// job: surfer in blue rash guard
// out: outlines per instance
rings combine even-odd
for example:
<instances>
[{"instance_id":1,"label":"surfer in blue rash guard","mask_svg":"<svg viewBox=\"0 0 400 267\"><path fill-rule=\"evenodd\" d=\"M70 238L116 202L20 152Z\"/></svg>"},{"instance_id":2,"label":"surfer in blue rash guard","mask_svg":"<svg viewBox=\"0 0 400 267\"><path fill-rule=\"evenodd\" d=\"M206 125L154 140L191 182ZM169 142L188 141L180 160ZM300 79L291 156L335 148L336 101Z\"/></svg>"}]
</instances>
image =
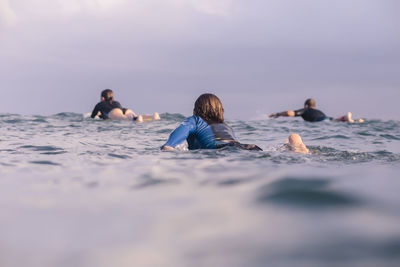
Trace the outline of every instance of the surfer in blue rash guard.
<instances>
[{"instance_id":1,"label":"surfer in blue rash guard","mask_svg":"<svg viewBox=\"0 0 400 267\"><path fill-rule=\"evenodd\" d=\"M189 150L200 149L216 149L228 146L234 146L243 149L261 151L262 149L255 145L251 144L243 144L238 141L231 127L224 122L224 110L221 102L219 98L213 94L206 93L199 96L194 105L193 115L185 119L182 124L171 133L168 140L161 148L164 150L174 150L177 145L187 140Z\"/></svg>"}]
</instances>

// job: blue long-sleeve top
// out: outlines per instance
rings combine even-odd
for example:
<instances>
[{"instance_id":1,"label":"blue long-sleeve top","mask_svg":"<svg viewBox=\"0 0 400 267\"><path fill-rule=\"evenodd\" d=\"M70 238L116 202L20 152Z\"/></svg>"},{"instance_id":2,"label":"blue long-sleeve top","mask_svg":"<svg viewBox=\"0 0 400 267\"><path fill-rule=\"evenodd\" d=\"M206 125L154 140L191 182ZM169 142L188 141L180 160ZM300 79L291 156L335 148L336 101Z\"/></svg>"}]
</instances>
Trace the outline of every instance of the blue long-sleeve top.
<instances>
[{"instance_id":1,"label":"blue long-sleeve top","mask_svg":"<svg viewBox=\"0 0 400 267\"><path fill-rule=\"evenodd\" d=\"M224 123L216 123L210 125L204 121L201 117L197 116L192 116L185 119L182 124L171 133L168 140L161 148L165 146L169 146L175 148L179 144L187 140L189 150L200 149L214 149L225 144L232 142L237 142L237 139L231 127Z\"/></svg>"}]
</instances>

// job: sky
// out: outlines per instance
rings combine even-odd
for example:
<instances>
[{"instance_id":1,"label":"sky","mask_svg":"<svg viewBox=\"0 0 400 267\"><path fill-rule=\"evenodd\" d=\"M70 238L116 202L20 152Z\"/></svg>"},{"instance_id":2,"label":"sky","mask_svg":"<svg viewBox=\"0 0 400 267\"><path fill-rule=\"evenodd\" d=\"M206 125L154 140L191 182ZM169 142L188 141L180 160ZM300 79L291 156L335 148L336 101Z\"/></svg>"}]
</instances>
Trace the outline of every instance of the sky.
<instances>
[{"instance_id":1,"label":"sky","mask_svg":"<svg viewBox=\"0 0 400 267\"><path fill-rule=\"evenodd\" d=\"M339 116L350 110L355 118L399 119L400 79L400 1L394 0L138 0L0 0L0 91L3 97L0 113L36 114L49 115L61 112L89 113L99 100L101 91L106 88L113 88L116 101L140 114L156 111L191 115L195 99L204 92L215 93L223 102L226 119L261 119L273 112L301 108L306 98L314 97L320 109L330 116Z\"/></svg>"}]
</instances>

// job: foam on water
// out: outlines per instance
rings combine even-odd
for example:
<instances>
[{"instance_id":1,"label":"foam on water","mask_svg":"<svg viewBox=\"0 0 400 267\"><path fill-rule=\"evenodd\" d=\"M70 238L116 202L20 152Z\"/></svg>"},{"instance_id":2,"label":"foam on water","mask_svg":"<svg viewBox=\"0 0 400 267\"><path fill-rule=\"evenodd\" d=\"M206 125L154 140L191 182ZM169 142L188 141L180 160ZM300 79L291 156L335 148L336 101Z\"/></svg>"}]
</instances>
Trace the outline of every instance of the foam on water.
<instances>
[{"instance_id":1,"label":"foam on water","mask_svg":"<svg viewBox=\"0 0 400 267\"><path fill-rule=\"evenodd\" d=\"M232 147L216 150L186 151L183 145L180 151L164 152L159 149L170 133L185 117L179 114L162 114L163 120L149 123L136 124L125 121L111 121L93 120L76 113L61 113L53 116L24 116L16 114L0 114L0 252L0 266L100 266L366 266L397 266L400 259L400 197L398 193L400 162L400 122L373 120L360 124L330 122L308 123L298 119L239 121L229 121L240 141L259 145L264 151L245 151ZM285 149L284 142L291 132L299 133L312 153L306 155L296 154Z\"/></svg>"}]
</instances>

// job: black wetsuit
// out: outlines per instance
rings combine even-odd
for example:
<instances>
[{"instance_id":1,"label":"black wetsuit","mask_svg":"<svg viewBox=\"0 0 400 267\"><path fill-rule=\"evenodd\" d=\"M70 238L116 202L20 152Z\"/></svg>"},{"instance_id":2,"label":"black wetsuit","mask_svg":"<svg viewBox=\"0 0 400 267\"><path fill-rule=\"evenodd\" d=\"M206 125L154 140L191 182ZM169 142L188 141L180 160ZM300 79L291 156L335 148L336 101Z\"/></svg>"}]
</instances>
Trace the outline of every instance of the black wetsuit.
<instances>
[{"instance_id":1,"label":"black wetsuit","mask_svg":"<svg viewBox=\"0 0 400 267\"><path fill-rule=\"evenodd\" d=\"M108 115L111 110L115 108L118 108L122 110L125 115L127 109L123 108L119 102L118 101L114 101L111 103L110 103L106 101L102 101L97 104L92 112L91 117L92 118L93 118L97 115L100 110L101 113L100 118L104 119L108 119Z\"/></svg>"},{"instance_id":2,"label":"black wetsuit","mask_svg":"<svg viewBox=\"0 0 400 267\"><path fill-rule=\"evenodd\" d=\"M300 116L306 121L312 122L316 122L324 120L327 118L325 114L321 111L316 109L310 108L304 108L295 111L295 116Z\"/></svg>"}]
</instances>

